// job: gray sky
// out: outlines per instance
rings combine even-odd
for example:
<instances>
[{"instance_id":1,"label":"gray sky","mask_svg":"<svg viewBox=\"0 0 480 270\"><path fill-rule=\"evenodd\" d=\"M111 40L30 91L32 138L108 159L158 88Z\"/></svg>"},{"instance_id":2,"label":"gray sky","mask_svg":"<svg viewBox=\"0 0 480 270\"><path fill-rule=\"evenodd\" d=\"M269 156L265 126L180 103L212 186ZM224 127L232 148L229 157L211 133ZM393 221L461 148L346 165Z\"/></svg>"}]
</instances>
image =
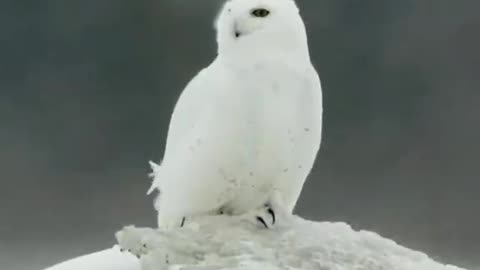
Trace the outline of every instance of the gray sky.
<instances>
[{"instance_id":1,"label":"gray sky","mask_svg":"<svg viewBox=\"0 0 480 270\"><path fill-rule=\"evenodd\" d=\"M16 1L0 0L0 247L0 267L11 270L38 269L75 256L105 248L114 244L113 233L124 225L155 226L155 215L150 198L143 196L149 185L147 160L161 158L169 117L178 95L189 79L215 56L213 19L222 1L166 0L81 0ZM440 261L467 267L480 267L479 163L480 65L479 2L463 0L365 0L298 0L309 34L312 59L322 78L325 100L324 141L316 166L306 185L297 209L298 214L315 220L346 221L359 229L373 230L406 246L424 251Z\"/></svg>"}]
</instances>

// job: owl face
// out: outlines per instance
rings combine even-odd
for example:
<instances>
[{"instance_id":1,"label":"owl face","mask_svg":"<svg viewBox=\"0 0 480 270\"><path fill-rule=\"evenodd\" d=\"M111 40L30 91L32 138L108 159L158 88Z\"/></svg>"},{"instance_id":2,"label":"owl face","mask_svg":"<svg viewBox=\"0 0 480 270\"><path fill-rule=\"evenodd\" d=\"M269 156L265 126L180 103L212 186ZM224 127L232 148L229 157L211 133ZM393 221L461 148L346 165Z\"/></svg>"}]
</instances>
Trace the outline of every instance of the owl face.
<instances>
[{"instance_id":1,"label":"owl face","mask_svg":"<svg viewBox=\"0 0 480 270\"><path fill-rule=\"evenodd\" d=\"M217 40L219 47L219 54L224 53L259 57L259 55L286 55L300 52L306 56L307 46L307 41L305 27L296 4L293 0L231 0L226 2L218 17L216 22L217 34Z\"/></svg>"},{"instance_id":2,"label":"owl face","mask_svg":"<svg viewBox=\"0 0 480 270\"><path fill-rule=\"evenodd\" d=\"M224 5L221 16L222 24L229 25L231 37L235 39L239 39L257 32L260 35L268 35L269 30L272 31L276 30L277 31L281 30L283 24L296 13L299 13L293 0L231 0Z\"/></svg>"},{"instance_id":3,"label":"owl face","mask_svg":"<svg viewBox=\"0 0 480 270\"><path fill-rule=\"evenodd\" d=\"M277 17L273 8L268 5L263 4L263 5L248 6L244 6L230 7L227 12L231 14L232 22L232 36L237 39L242 38L246 36L255 32L261 31L266 28L271 27L272 26L268 24L274 24L275 17Z\"/></svg>"}]
</instances>

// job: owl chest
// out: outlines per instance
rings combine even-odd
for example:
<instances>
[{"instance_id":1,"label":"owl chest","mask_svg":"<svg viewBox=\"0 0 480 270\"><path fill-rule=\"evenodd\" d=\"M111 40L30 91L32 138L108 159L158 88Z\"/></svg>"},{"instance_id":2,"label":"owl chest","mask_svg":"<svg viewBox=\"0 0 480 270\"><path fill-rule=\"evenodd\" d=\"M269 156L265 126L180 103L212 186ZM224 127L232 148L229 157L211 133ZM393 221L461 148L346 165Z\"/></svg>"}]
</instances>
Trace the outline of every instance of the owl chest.
<instances>
[{"instance_id":1,"label":"owl chest","mask_svg":"<svg viewBox=\"0 0 480 270\"><path fill-rule=\"evenodd\" d=\"M231 101L230 108L234 109L243 117L250 117L261 120L257 117L264 118L269 122L283 116L288 115L289 117L298 115L301 106L308 106L306 98L308 95L308 90L305 84L305 79L293 69L286 67L271 65L265 65L257 64L252 67L236 72L237 75L231 78L233 87L228 94L235 98Z\"/></svg>"},{"instance_id":2,"label":"owl chest","mask_svg":"<svg viewBox=\"0 0 480 270\"><path fill-rule=\"evenodd\" d=\"M250 156L256 157L252 160L269 160L273 162L286 163L285 159L297 158L306 147L319 139L318 106L314 100L314 93L310 93L311 89L301 75L289 69L283 69L279 67L273 68L264 68L248 70L241 73L241 78L234 82L235 87L228 100L223 103L224 109L222 117L227 117L230 124L226 125L235 130L235 136L239 142L246 146ZM277 166L284 166L282 163Z\"/></svg>"}]
</instances>

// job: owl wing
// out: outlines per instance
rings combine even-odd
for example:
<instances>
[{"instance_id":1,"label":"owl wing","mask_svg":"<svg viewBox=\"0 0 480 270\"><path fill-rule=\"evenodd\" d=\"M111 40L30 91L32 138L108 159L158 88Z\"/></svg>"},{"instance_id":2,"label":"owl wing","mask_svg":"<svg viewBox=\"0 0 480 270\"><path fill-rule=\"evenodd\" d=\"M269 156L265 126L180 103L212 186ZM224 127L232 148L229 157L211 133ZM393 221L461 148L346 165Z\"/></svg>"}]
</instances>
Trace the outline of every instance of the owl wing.
<instances>
[{"instance_id":1,"label":"owl wing","mask_svg":"<svg viewBox=\"0 0 480 270\"><path fill-rule=\"evenodd\" d=\"M213 75L213 66L209 66L201 71L189 82L180 96L176 104L170 120L165 152L164 156L168 156L173 152L175 152L177 148L191 132L195 127L201 117L209 105L209 100L213 91L217 87L218 82Z\"/></svg>"},{"instance_id":2,"label":"owl wing","mask_svg":"<svg viewBox=\"0 0 480 270\"><path fill-rule=\"evenodd\" d=\"M207 67L199 72L186 86L182 92L175 106L170 120L167 137L164 155L164 158L172 155L194 128L195 124L202 113L205 103L200 101L208 96L209 89L213 83L209 74L209 68ZM149 175L154 178L154 180L147 194L150 194L158 185L158 177L156 177L162 169L161 164L150 162L152 173Z\"/></svg>"},{"instance_id":3,"label":"owl wing","mask_svg":"<svg viewBox=\"0 0 480 270\"><path fill-rule=\"evenodd\" d=\"M165 154L162 165L154 166L154 180L148 193L156 189L160 192L155 203L158 214L159 227L172 222L176 222L183 217L212 211L226 201L230 193L228 187L233 184L225 180L229 176L221 169L229 166L233 159L231 155L233 147L242 147L232 143L233 137L224 133L233 131L224 124L229 122L228 114L224 114L225 99L224 90L230 86L226 71L214 63L199 73L186 87L176 105L170 123Z\"/></svg>"}]
</instances>

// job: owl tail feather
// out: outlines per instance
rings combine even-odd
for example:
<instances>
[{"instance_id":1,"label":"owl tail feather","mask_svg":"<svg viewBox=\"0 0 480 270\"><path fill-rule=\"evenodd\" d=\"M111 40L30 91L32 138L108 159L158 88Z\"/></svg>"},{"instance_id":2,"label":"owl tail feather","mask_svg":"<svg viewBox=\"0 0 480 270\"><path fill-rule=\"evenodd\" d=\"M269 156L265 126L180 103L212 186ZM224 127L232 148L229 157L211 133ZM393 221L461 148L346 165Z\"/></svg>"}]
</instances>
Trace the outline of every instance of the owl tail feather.
<instances>
[{"instance_id":1,"label":"owl tail feather","mask_svg":"<svg viewBox=\"0 0 480 270\"><path fill-rule=\"evenodd\" d=\"M159 172L161 167L160 165L152 161L149 161L149 165L150 165L152 171L149 175L149 177L153 179L153 181L151 186L147 193L147 195L151 194L156 187L157 187L155 179Z\"/></svg>"}]
</instances>

